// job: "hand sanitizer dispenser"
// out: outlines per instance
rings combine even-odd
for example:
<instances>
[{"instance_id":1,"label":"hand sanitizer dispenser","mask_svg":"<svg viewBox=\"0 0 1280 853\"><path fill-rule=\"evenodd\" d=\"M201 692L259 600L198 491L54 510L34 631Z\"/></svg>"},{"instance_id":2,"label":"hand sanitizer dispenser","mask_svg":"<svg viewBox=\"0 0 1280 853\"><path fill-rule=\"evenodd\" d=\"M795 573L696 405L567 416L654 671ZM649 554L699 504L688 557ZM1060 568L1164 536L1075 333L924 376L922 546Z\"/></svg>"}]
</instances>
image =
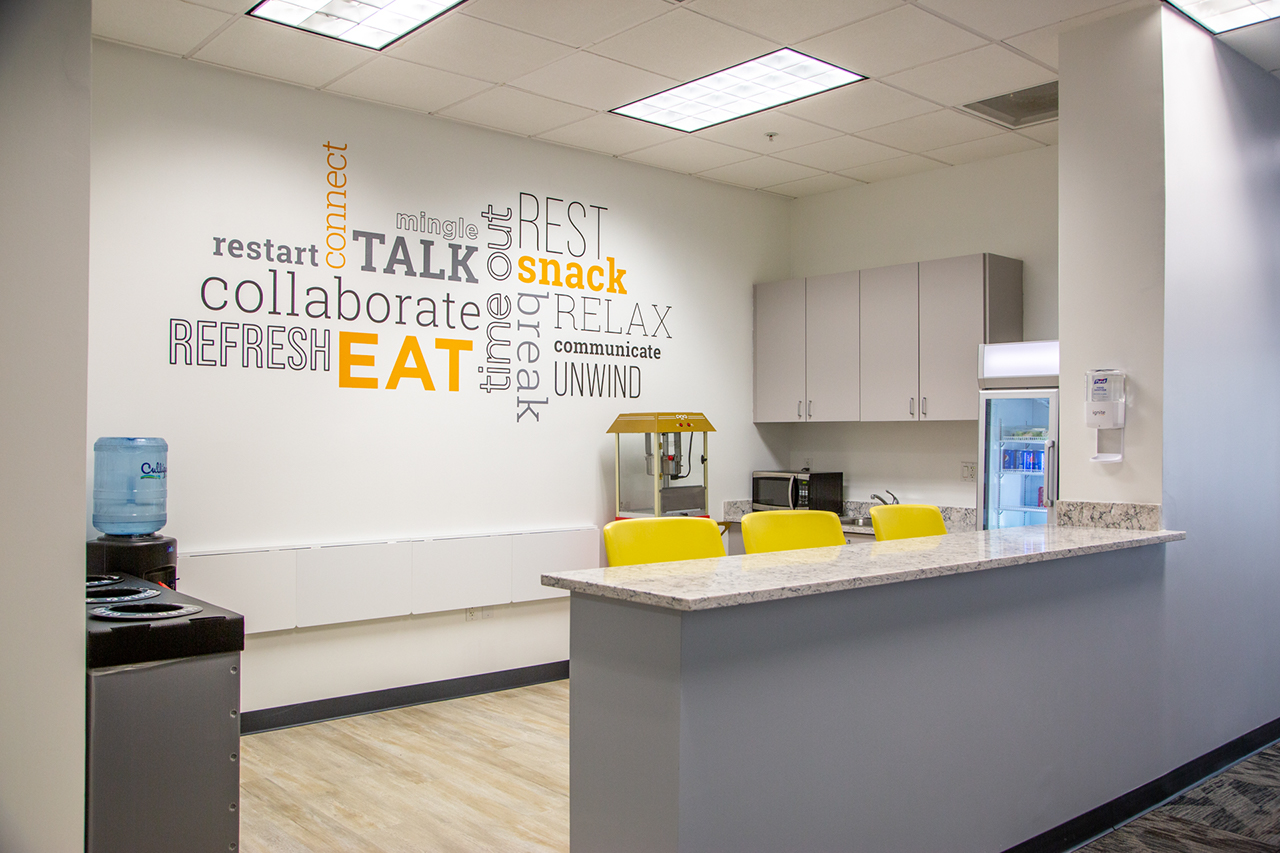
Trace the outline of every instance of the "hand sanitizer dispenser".
<instances>
[{"instance_id":1,"label":"hand sanitizer dispenser","mask_svg":"<svg viewBox=\"0 0 1280 853\"><path fill-rule=\"evenodd\" d=\"M1087 370L1086 426L1098 430L1097 441L1097 452L1091 459L1097 462L1120 462L1123 457L1123 429L1125 425L1126 394L1125 389L1125 372L1113 369ZM1104 452L1103 445L1109 445L1109 452Z\"/></svg>"}]
</instances>

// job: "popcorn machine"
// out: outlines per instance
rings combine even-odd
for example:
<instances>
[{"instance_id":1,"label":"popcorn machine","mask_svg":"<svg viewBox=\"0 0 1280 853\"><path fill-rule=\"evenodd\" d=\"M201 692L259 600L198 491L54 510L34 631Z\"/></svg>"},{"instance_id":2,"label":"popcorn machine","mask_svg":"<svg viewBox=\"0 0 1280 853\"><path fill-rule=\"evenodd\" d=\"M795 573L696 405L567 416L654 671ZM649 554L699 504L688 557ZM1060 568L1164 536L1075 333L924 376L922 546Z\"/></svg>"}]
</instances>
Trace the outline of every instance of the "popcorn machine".
<instances>
[{"instance_id":1,"label":"popcorn machine","mask_svg":"<svg viewBox=\"0 0 1280 853\"><path fill-rule=\"evenodd\" d=\"M702 413L680 413L655 412L620 414L606 432L615 434L615 517L619 519L661 516L708 516L708 471L707 434L716 430Z\"/></svg>"}]
</instances>

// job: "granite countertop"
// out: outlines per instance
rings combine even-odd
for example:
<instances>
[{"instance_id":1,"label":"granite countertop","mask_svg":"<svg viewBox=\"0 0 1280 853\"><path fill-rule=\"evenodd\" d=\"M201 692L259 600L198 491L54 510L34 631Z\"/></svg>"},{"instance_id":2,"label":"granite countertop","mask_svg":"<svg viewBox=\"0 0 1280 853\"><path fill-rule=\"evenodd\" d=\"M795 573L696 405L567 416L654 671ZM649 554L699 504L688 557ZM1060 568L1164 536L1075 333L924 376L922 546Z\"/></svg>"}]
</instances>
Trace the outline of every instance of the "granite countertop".
<instances>
[{"instance_id":1,"label":"granite countertop","mask_svg":"<svg viewBox=\"0 0 1280 853\"><path fill-rule=\"evenodd\" d=\"M575 592L683 611L704 610L977 571L1182 540L1186 533L1166 530L1150 531L1094 528L1033 526L998 530L958 532L940 536L771 553L543 574L542 584Z\"/></svg>"}]
</instances>

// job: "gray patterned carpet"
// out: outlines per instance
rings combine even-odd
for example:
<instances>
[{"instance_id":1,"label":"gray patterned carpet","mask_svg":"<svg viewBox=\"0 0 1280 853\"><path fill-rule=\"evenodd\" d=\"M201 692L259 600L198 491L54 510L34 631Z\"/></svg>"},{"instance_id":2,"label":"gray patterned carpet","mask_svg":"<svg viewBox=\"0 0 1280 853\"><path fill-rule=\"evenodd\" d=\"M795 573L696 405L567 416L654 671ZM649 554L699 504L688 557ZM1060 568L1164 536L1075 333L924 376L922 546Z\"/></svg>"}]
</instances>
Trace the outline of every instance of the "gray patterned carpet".
<instances>
[{"instance_id":1,"label":"gray patterned carpet","mask_svg":"<svg viewBox=\"0 0 1280 853\"><path fill-rule=\"evenodd\" d=\"M1084 853L1205 853L1209 851L1231 851L1235 853L1277 853L1280 849L1280 744L1276 744L1182 794L1160 807L1081 848Z\"/></svg>"}]
</instances>

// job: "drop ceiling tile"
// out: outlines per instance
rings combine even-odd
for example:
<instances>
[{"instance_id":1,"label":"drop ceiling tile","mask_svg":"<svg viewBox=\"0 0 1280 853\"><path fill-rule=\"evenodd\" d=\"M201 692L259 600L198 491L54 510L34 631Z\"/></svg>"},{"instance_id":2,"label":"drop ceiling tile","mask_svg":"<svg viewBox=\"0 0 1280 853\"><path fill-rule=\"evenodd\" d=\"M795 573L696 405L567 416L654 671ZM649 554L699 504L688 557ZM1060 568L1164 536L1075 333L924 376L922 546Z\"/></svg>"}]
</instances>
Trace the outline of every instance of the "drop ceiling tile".
<instances>
[{"instance_id":1,"label":"drop ceiling tile","mask_svg":"<svg viewBox=\"0 0 1280 853\"><path fill-rule=\"evenodd\" d=\"M432 112L469 97L491 87L489 83L385 56L380 56L329 85L326 90L424 112Z\"/></svg>"},{"instance_id":2,"label":"drop ceiling tile","mask_svg":"<svg viewBox=\"0 0 1280 853\"><path fill-rule=\"evenodd\" d=\"M764 154L773 154L803 145L839 136L841 132L791 116L774 109L751 115L708 128L697 133L699 137ZM771 140L767 133L776 134Z\"/></svg>"},{"instance_id":3,"label":"drop ceiling tile","mask_svg":"<svg viewBox=\"0 0 1280 853\"><path fill-rule=\"evenodd\" d=\"M94 35L170 54L185 55L232 18L228 14L174 0L94 0L92 11L92 30Z\"/></svg>"},{"instance_id":4,"label":"drop ceiling tile","mask_svg":"<svg viewBox=\"0 0 1280 853\"><path fill-rule=\"evenodd\" d=\"M864 80L848 86L780 107L779 111L851 133L937 110L937 105L872 80Z\"/></svg>"},{"instance_id":5,"label":"drop ceiling tile","mask_svg":"<svg viewBox=\"0 0 1280 853\"><path fill-rule=\"evenodd\" d=\"M1120 4L1123 0L919 0L919 5L937 12L952 20L999 40Z\"/></svg>"},{"instance_id":6,"label":"drop ceiling tile","mask_svg":"<svg viewBox=\"0 0 1280 853\"><path fill-rule=\"evenodd\" d=\"M335 40L278 24L242 16L195 54L193 58L214 64L311 87L320 87L369 59L374 52Z\"/></svg>"},{"instance_id":7,"label":"drop ceiling tile","mask_svg":"<svg viewBox=\"0 0 1280 853\"><path fill-rule=\"evenodd\" d=\"M628 159L671 170L691 174L745 160L755 156L749 152L697 137L687 135L681 138L624 155Z\"/></svg>"},{"instance_id":8,"label":"drop ceiling tile","mask_svg":"<svg viewBox=\"0 0 1280 853\"><path fill-rule=\"evenodd\" d=\"M941 110L860 132L861 137L915 153L996 135L1002 130L991 123L951 110Z\"/></svg>"},{"instance_id":9,"label":"drop ceiling tile","mask_svg":"<svg viewBox=\"0 0 1280 853\"><path fill-rule=\"evenodd\" d=\"M793 45L800 41L901 5L901 0L785 0L693 0L687 4L693 11L746 30L759 36L784 45Z\"/></svg>"},{"instance_id":10,"label":"drop ceiling tile","mask_svg":"<svg viewBox=\"0 0 1280 853\"><path fill-rule=\"evenodd\" d=\"M462 75L497 83L505 83L570 54L572 49L564 45L461 14L446 14L387 50L389 54L398 58Z\"/></svg>"},{"instance_id":11,"label":"drop ceiling tile","mask_svg":"<svg viewBox=\"0 0 1280 853\"><path fill-rule=\"evenodd\" d=\"M819 170L765 156L700 172L698 176L751 188L757 189L806 178L819 176L823 173Z\"/></svg>"},{"instance_id":12,"label":"drop ceiling tile","mask_svg":"<svg viewBox=\"0 0 1280 853\"><path fill-rule=\"evenodd\" d=\"M885 82L930 100L947 105L958 105L1004 94L1056 80L1055 73L1018 55L1002 45L989 46L938 61L885 78Z\"/></svg>"},{"instance_id":13,"label":"drop ceiling tile","mask_svg":"<svg viewBox=\"0 0 1280 853\"><path fill-rule=\"evenodd\" d=\"M547 39L576 47L586 46L637 24L671 11L673 6L663 0L591 0L588 13L584 13L584 4L578 0L469 0L457 11L461 14L485 20Z\"/></svg>"},{"instance_id":14,"label":"drop ceiling tile","mask_svg":"<svg viewBox=\"0 0 1280 853\"><path fill-rule=\"evenodd\" d=\"M1059 143L1059 125L1058 120L1052 121L1019 129L1017 133L1048 145L1054 145Z\"/></svg>"},{"instance_id":15,"label":"drop ceiling tile","mask_svg":"<svg viewBox=\"0 0 1280 853\"><path fill-rule=\"evenodd\" d=\"M534 71L512 80L509 85L549 97L597 110L608 110L631 102L676 85L678 81L587 52L576 52Z\"/></svg>"},{"instance_id":16,"label":"drop ceiling tile","mask_svg":"<svg viewBox=\"0 0 1280 853\"><path fill-rule=\"evenodd\" d=\"M683 9L675 9L667 14L639 25L592 47L590 51L684 82L695 79L776 50L781 45Z\"/></svg>"},{"instance_id":17,"label":"drop ceiling tile","mask_svg":"<svg viewBox=\"0 0 1280 853\"><path fill-rule=\"evenodd\" d=\"M793 198L810 196L861 185L857 181L834 174L825 174L814 177L801 179L767 187L768 191L789 196Z\"/></svg>"},{"instance_id":18,"label":"drop ceiling tile","mask_svg":"<svg viewBox=\"0 0 1280 853\"><path fill-rule=\"evenodd\" d=\"M182 0L186 3L222 11L232 15L246 12L257 4L260 0ZM97 0L94 1L94 11L96 15Z\"/></svg>"},{"instance_id":19,"label":"drop ceiling tile","mask_svg":"<svg viewBox=\"0 0 1280 853\"><path fill-rule=\"evenodd\" d=\"M795 49L866 76L880 77L987 45L988 41L914 6L903 6L798 44Z\"/></svg>"},{"instance_id":20,"label":"drop ceiling tile","mask_svg":"<svg viewBox=\"0 0 1280 853\"><path fill-rule=\"evenodd\" d=\"M946 164L921 156L913 154L842 171L841 174L867 183L896 178L944 167Z\"/></svg>"},{"instance_id":21,"label":"drop ceiling tile","mask_svg":"<svg viewBox=\"0 0 1280 853\"><path fill-rule=\"evenodd\" d=\"M1012 132L1005 132L995 136L933 150L926 152L928 156L955 165L1006 155L1043 147L1043 145Z\"/></svg>"},{"instance_id":22,"label":"drop ceiling tile","mask_svg":"<svg viewBox=\"0 0 1280 853\"><path fill-rule=\"evenodd\" d=\"M1280 19L1273 19L1219 35L1218 39L1232 48L1268 72L1273 72L1280 69Z\"/></svg>"},{"instance_id":23,"label":"drop ceiling tile","mask_svg":"<svg viewBox=\"0 0 1280 853\"><path fill-rule=\"evenodd\" d=\"M1012 37L1003 40L1006 44L1056 69L1058 65L1058 38L1061 33L1110 16L1135 9L1159 5L1159 0L1123 0L1125 1L1094 13L1075 17L1041 28Z\"/></svg>"},{"instance_id":24,"label":"drop ceiling tile","mask_svg":"<svg viewBox=\"0 0 1280 853\"><path fill-rule=\"evenodd\" d=\"M539 138L566 145L612 155L619 155L667 141L685 137L683 133L652 124L607 113L599 113L584 120L539 134Z\"/></svg>"},{"instance_id":25,"label":"drop ceiling tile","mask_svg":"<svg viewBox=\"0 0 1280 853\"><path fill-rule=\"evenodd\" d=\"M902 152L889 147L852 136L841 136L836 138L792 149L778 154L779 158L805 165L825 171L836 172L879 161L901 156Z\"/></svg>"},{"instance_id":26,"label":"drop ceiling tile","mask_svg":"<svg viewBox=\"0 0 1280 853\"><path fill-rule=\"evenodd\" d=\"M553 128L581 120L592 114L590 110L506 87L495 87L467 100L438 111L438 115L513 133L529 136L545 132Z\"/></svg>"}]
</instances>

